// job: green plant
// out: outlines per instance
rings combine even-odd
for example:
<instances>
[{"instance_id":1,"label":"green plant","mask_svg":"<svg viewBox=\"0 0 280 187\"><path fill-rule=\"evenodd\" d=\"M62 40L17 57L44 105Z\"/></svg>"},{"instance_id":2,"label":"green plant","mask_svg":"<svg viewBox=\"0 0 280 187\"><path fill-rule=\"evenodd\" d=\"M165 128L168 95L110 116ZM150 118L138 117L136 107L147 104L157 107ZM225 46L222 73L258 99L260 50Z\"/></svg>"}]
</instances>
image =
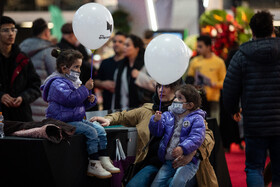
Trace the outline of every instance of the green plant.
<instances>
[{"instance_id":1,"label":"green plant","mask_svg":"<svg viewBox=\"0 0 280 187\"><path fill-rule=\"evenodd\" d=\"M128 13L121 9L119 9L115 11L112 14L112 15L114 22L114 28L118 31L128 34L130 33L131 29L131 27L129 23L129 13Z\"/></svg>"}]
</instances>

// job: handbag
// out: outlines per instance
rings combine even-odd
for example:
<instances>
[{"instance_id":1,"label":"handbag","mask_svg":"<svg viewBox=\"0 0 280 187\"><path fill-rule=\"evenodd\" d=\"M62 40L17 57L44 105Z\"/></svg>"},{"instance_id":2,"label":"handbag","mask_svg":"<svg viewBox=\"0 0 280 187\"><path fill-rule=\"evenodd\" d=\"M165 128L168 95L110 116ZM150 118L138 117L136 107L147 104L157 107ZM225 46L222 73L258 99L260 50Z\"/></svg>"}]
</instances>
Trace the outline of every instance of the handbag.
<instances>
[{"instance_id":1,"label":"handbag","mask_svg":"<svg viewBox=\"0 0 280 187\"><path fill-rule=\"evenodd\" d=\"M116 139L116 156L114 162L113 160L113 165L118 168L120 169L120 173L114 174L112 176L111 183L111 187L122 187L122 180L124 175L124 171L123 162L125 161L126 157L122 147L121 143L119 139Z\"/></svg>"}]
</instances>

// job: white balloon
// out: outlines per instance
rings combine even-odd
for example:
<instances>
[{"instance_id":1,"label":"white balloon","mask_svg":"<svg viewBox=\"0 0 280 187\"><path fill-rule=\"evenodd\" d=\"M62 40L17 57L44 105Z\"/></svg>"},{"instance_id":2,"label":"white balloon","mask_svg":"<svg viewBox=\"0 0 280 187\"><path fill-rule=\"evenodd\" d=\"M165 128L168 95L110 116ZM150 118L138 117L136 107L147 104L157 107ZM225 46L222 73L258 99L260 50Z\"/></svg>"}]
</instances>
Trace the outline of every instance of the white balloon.
<instances>
[{"instance_id":1,"label":"white balloon","mask_svg":"<svg viewBox=\"0 0 280 187\"><path fill-rule=\"evenodd\" d=\"M72 26L73 24L73 31L78 40L86 47L90 49L97 49L106 43L110 37L113 31L113 20L112 16L110 12L107 8L100 4L96 3L87 3L80 7L76 12L74 16Z\"/></svg>"},{"instance_id":2,"label":"white balloon","mask_svg":"<svg viewBox=\"0 0 280 187\"><path fill-rule=\"evenodd\" d=\"M163 85L167 85L172 83L178 80L185 72L189 64L190 55L187 47L183 41L178 37L174 35L170 34L161 34L153 39L148 45L145 52L144 58L146 67L148 72L153 79L157 82Z\"/></svg>"}]
</instances>

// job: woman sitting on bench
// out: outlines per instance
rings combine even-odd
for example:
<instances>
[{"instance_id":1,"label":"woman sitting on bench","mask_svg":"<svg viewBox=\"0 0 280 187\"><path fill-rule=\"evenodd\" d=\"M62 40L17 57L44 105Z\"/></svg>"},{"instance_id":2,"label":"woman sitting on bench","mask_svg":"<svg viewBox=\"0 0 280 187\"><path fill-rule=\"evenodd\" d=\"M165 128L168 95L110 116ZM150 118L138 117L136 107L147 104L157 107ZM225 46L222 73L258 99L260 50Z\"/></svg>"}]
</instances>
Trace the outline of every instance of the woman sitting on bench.
<instances>
[{"instance_id":1,"label":"woman sitting on bench","mask_svg":"<svg viewBox=\"0 0 280 187\"><path fill-rule=\"evenodd\" d=\"M161 110L163 112L167 111L174 99L176 86L184 83L181 79L171 84L162 86L157 84L156 90L157 90L153 97L153 103L147 103L140 107L132 110L113 113L103 117L94 117L89 120L92 121L96 121L100 122L102 126L117 125L121 124L130 127L136 127L138 133L137 146L137 150L135 162L136 166L136 173L138 168L141 169L130 181L126 186L150 186L159 169L163 163L159 159L157 154L159 145L161 138L151 137L148 125L151 117L157 110ZM212 131L208 128L206 123L206 130L205 139L201 147L197 150L188 155L185 155L173 162L173 167L176 168L188 164L192 159L195 156L201 159L200 165L195 177L191 181L186 184L186 186L194 186L197 182L197 186L210 187L218 186L217 179L213 168L208 159L214 146L214 139ZM159 98L162 90L162 98L161 109L159 109L160 102Z\"/></svg>"}]
</instances>

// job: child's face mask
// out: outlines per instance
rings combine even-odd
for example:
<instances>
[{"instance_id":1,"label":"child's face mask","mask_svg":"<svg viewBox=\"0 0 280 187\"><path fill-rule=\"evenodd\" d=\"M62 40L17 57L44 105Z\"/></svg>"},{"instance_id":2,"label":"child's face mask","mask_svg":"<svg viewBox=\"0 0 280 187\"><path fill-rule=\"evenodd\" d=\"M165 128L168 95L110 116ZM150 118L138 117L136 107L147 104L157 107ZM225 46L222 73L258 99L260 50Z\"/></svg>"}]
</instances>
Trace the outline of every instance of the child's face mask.
<instances>
[{"instance_id":1,"label":"child's face mask","mask_svg":"<svg viewBox=\"0 0 280 187\"><path fill-rule=\"evenodd\" d=\"M173 112L175 114L181 114L185 112L186 112L187 109L183 108L183 104L185 103L181 102L178 102L174 101L171 105L171 106L168 107L169 111Z\"/></svg>"},{"instance_id":2,"label":"child's face mask","mask_svg":"<svg viewBox=\"0 0 280 187\"><path fill-rule=\"evenodd\" d=\"M65 76L74 82L79 81L80 81L79 76L80 78L80 72L74 71L75 70L70 70L70 72L68 75L66 72Z\"/></svg>"}]
</instances>

